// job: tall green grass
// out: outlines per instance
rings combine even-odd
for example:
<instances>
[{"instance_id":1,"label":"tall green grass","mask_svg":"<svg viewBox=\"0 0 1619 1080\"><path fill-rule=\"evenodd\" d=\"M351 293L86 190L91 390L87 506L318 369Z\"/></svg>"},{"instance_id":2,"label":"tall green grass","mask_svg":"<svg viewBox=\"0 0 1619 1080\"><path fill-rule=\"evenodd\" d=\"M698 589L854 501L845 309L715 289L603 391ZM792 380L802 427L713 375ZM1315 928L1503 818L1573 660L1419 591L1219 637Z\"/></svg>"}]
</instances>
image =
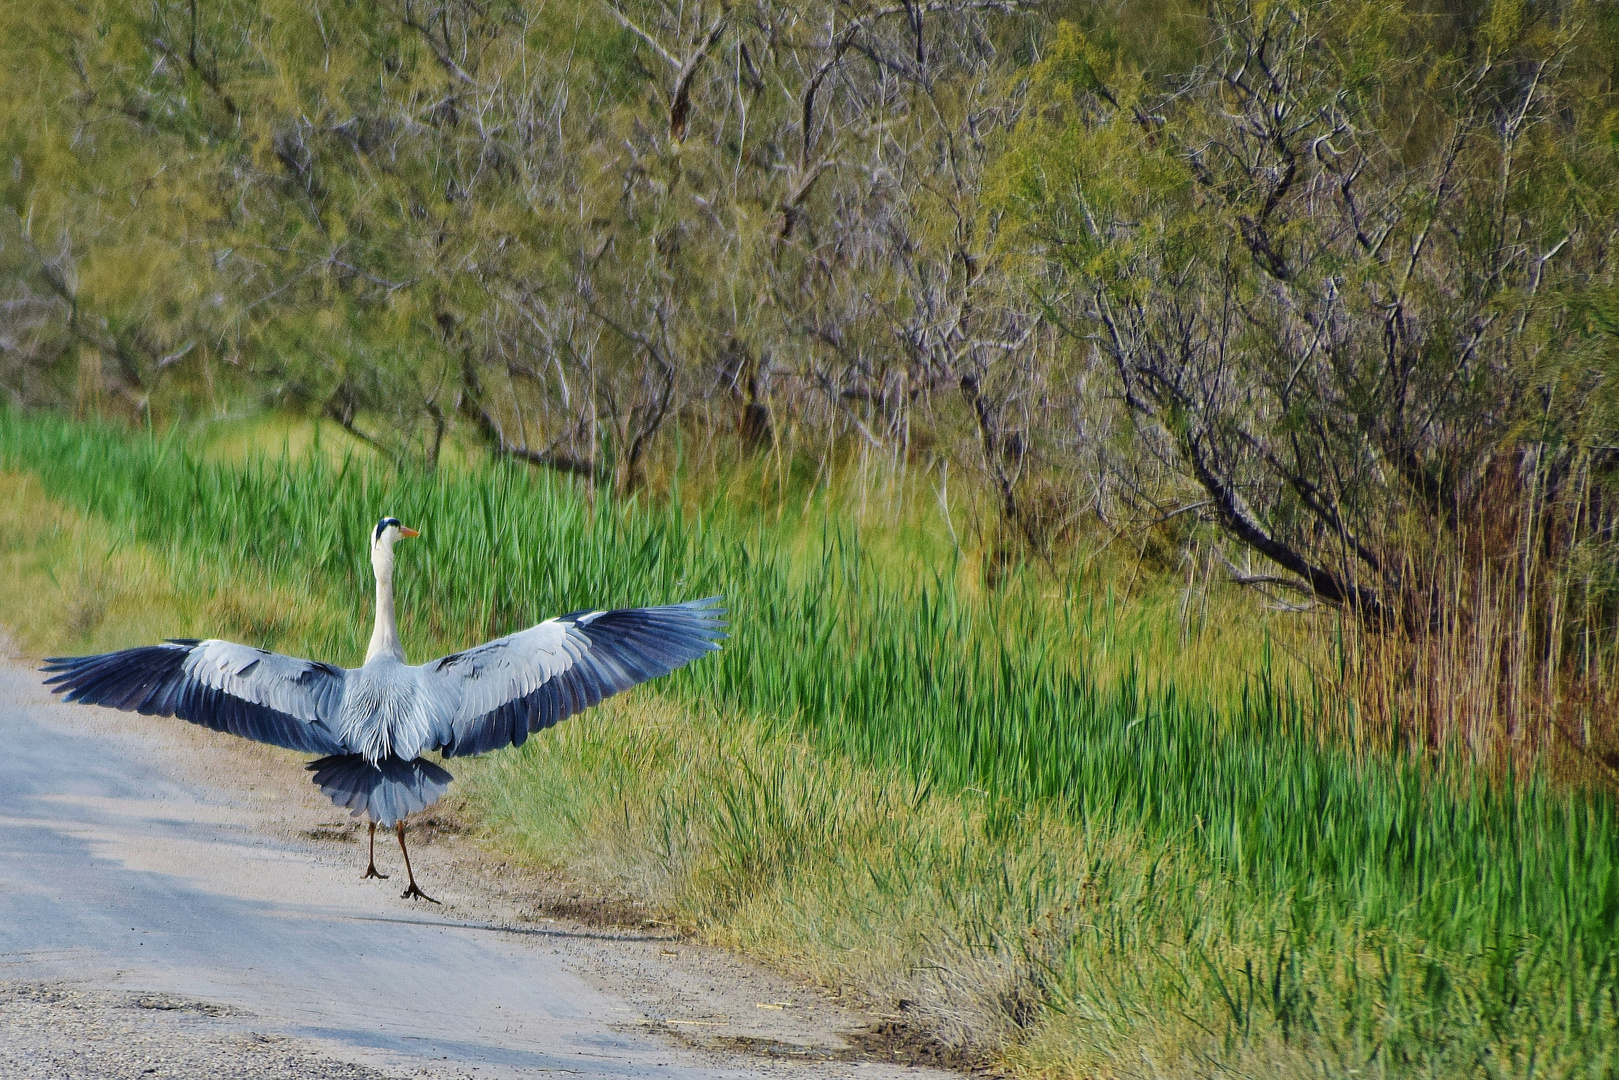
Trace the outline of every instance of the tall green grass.
<instances>
[{"instance_id":1,"label":"tall green grass","mask_svg":"<svg viewBox=\"0 0 1619 1080\"><path fill-rule=\"evenodd\" d=\"M1181 1016L1228 1057L1190 1056L1192 1071L1257 1068L1242 1047L1308 1047L1309 1070L1344 1073L1612 1076L1619 1067L1619 880L1613 802L1606 794L1554 789L1536 775L1492 779L1455 762L1363 754L1348 740L1322 738L1310 689L1278 685L1264 664L1239 693L1221 693L1094 661L1120 615L1082 584L1061 593L1013 586L982 602L963 599L948 573L905 583L872 574L855 538L829 530L818 564L790 568L769 532L714 507L595 504L567 483L499 466L420 476L320 455L219 464L191 455L182 443L12 412L0 413L0 466L36 473L53 496L182 559L206 559L353 603L353 623L335 623L324 640L266 642L356 664L368 634L370 575L363 538L382 513L422 527L420 545L399 562L408 651L419 660L575 607L662 602L721 592L732 612L733 637L721 653L669 679L661 692L714 715L752 718L833 758L907 778L918 790L979 797L984 846L1054 815L1088 837L1138 837L1159 859L1138 879L1129 916L1065 919L1060 949L1042 941L1028 981L1042 1014L1116 1040L1154 1012Z\"/></svg>"}]
</instances>

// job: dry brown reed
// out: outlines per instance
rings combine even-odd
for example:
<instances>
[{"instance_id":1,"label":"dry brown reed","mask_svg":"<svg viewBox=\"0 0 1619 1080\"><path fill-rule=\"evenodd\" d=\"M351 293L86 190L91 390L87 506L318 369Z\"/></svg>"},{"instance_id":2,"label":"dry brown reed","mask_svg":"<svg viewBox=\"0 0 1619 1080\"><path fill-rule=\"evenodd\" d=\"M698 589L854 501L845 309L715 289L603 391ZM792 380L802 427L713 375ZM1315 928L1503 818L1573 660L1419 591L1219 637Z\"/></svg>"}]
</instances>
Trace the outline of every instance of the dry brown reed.
<instances>
[{"instance_id":1,"label":"dry brown reed","mask_svg":"<svg viewBox=\"0 0 1619 1080\"><path fill-rule=\"evenodd\" d=\"M1565 780L1612 783L1619 778L1619 725L1614 718L1619 686L1616 668L1613 501L1593 479L1593 454L1529 452L1496 466L1467 515L1438 536L1403 537L1387 546L1406 586L1399 626L1346 617L1317 620L1316 634L1336 669L1338 686L1352 701L1343 718L1367 745L1429 752L1459 752L1498 771L1543 766Z\"/></svg>"}]
</instances>

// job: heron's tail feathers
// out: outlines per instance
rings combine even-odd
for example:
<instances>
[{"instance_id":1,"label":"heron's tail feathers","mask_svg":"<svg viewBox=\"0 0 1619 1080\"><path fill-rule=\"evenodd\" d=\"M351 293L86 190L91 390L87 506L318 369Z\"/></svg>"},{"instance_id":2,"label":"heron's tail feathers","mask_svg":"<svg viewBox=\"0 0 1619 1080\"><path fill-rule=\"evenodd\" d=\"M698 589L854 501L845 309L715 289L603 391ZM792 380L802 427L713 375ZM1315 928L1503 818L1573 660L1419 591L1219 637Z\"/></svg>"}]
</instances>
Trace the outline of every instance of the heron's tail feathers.
<instances>
[{"instance_id":1,"label":"heron's tail feathers","mask_svg":"<svg viewBox=\"0 0 1619 1080\"><path fill-rule=\"evenodd\" d=\"M435 803L443 796L453 778L448 771L424 759L411 760L387 759L373 763L360 754L323 757L305 766L313 775L313 781L336 805L349 807L356 818L365 813L376 824L389 826Z\"/></svg>"}]
</instances>

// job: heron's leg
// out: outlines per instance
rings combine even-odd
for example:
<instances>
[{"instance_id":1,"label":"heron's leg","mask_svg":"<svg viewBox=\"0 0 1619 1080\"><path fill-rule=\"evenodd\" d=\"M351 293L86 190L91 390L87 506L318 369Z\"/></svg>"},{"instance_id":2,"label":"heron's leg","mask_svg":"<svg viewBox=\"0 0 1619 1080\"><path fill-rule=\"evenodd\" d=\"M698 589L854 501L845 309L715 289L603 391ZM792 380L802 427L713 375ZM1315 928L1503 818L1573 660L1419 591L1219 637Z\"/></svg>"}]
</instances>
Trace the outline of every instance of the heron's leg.
<instances>
[{"instance_id":1,"label":"heron's leg","mask_svg":"<svg viewBox=\"0 0 1619 1080\"><path fill-rule=\"evenodd\" d=\"M382 874L376 869L374 859L374 851L376 824L373 820L369 827L369 855L368 866L361 878L365 879L374 878L387 879L388 875Z\"/></svg>"},{"instance_id":2,"label":"heron's leg","mask_svg":"<svg viewBox=\"0 0 1619 1080\"><path fill-rule=\"evenodd\" d=\"M420 898L436 904L440 902L421 891L417 884L415 883L405 842L405 823L399 820L396 824L396 832L407 870L407 875L409 883L407 889L401 894L401 898Z\"/></svg>"}]
</instances>

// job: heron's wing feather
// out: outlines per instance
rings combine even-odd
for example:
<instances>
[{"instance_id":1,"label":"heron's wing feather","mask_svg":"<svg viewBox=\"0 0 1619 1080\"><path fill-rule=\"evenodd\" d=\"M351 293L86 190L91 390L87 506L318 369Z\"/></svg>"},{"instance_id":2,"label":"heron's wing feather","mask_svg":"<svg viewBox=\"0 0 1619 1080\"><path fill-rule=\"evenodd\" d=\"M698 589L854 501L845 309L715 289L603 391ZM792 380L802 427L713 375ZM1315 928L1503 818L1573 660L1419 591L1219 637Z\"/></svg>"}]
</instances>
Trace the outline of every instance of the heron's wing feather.
<instances>
[{"instance_id":1,"label":"heron's wing feather","mask_svg":"<svg viewBox=\"0 0 1619 1080\"><path fill-rule=\"evenodd\" d=\"M637 683L662 676L719 646L725 623L717 597L662 607L580 612L548 620L524 631L424 665L421 670L451 717L439 748L447 757L474 754L523 743L529 734L553 724Z\"/></svg>"},{"instance_id":2,"label":"heron's wing feather","mask_svg":"<svg viewBox=\"0 0 1619 1080\"><path fill-rule=\"evenodd\" d=\"M53 676L45 682L69 701L96 704L149 715L175 716L211 728L293 750L329 754L344 750L327 722L338 713L346 672L331 665L297 659L230 642L184 640L84 657L51 658L43 668Z\"/></svg>"}]
</instances>

